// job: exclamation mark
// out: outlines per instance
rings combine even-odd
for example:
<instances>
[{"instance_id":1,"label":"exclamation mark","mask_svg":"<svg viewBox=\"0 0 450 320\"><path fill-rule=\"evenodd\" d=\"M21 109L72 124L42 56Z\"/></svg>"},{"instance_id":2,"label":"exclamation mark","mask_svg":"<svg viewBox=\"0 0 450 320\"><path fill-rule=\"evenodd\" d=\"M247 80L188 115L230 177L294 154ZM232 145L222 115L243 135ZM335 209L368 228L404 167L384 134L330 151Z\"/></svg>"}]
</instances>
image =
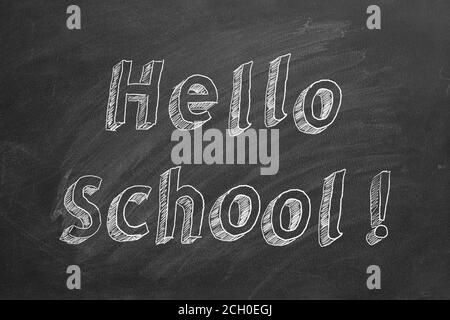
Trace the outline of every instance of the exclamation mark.
<instances>
[{"instance_id":1,"label":"exclamation mark","mask_svg":"<svg viewBox=\"0 0 450 320\"><path fill-rule=\"evenodd\" d=\"M388 236L388 228L382 224L385 221L387 205L389 199L390 183L390 171L382 171L372 179L370 190L370 203L371 225L372 229L366 236L366 240L368 244L372 246L376 244Z\"/></svg>"}]
</instances>

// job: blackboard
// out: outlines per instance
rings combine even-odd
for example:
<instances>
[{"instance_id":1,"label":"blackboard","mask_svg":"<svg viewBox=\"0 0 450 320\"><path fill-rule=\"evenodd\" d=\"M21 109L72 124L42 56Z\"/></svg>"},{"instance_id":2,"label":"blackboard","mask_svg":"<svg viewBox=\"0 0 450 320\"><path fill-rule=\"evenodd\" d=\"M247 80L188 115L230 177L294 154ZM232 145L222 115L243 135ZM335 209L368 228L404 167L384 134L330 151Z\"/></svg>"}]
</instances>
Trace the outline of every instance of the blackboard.
<instances>
[{"instance_id":1,"label":"blackboard","mask_svg":"<svg viewBox=\"0 0 450 320\"><path fill-rule=\"evenodd\" d=\"M4 299L316 299L432 299L450 298L449 184L450 2L435 0L378 0L376 4L381 10L381 29L369 29L367 24L369 0L265 0L115 1L2 1L0 11L2 24L0 141L0 297ZM252 60L249 121L253 130L267 129L264 109L270 62L289 53L290 58L285 100L286 117L272 128L279 131L279 169L275 175L260 175L260 164L184 164L180 166L180 185L191 185L203 194L205 206L201 237L191 244L181 244L181 219L177 220L173 240L156 245L160 176L175 165L171 161L173 124L169 114L169 102L176 86L193 74L205 75L215 83L218 103L209 109L211 119L203 125L202 131L215 128L223 132L228 128L234 69ZM124 125L114 131L104 129L113 68L123 60L133 62L132 80L138 82L142 66L152 61L165 61L160 80L157 122L147 130L136 130L136 108L130 108ZM253 229L235 241L221 241L214 237L209 227L208 214L219 197L238 185L251 185L260 195L260 213ZM260 225L264 210L281 192L293 189L303 190L310 198L311 217L304 233L288 245L276 246L266 243ZM342 91L342 101L334 122L319 134L306 134L298 129L293 118L293 108L302 91L321 79L332 79ZM63 205L68 190L80 177L90 175L101 177L101 187L87 198L98 206L102 220L99 232L80 244L69 244L59 239L65 227L81 224ZM128 206L127 215L130 226L147 222L148 234L137 241L115 242L107 232L107 214L113 198L134 184L153 188L144 202ZM346 169L340 224L341 237L328 246L319 245L318 221L325 177ZM389 230L388 236L371 246L365 238L371 229L370 188L375 175L389 171L390 189L383 225ZM370 290L367 285L368 266L378 266L381 271L381 289ZM81 29L69 29L67 8L74 3L81 9ZM71 264L81 269L81 289L70 290L66 284Z\"/></svg>"}]
</instances>

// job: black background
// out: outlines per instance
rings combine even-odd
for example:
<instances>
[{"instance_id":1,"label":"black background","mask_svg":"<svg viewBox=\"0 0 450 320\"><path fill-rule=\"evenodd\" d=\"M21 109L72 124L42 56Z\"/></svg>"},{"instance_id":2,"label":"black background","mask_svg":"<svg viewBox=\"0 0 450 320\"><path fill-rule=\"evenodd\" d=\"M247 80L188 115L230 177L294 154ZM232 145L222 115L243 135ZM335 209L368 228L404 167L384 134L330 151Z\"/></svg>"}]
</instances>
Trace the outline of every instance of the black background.
<instances>
[{"instance_id":1,"label":"black background","mask_svg":"<svg viewBox=\"0 0 450 320\"><path fill-rule=\"evenodd\" d=\"M188 1L157 1L141 0L75 1L81 8L82 30L67 30L66 25L68 1L2 1L0 8L1 21L0 196L0 298L86 298L219 299L387 298L408 299L450 297L449 199L449 155L450 1L377 0L382 10L382 30L369 32L366 27L368 1L354 0L308 1L304 0ZM178 228L175 239L165 245L155 246L159 175L172 166L170 136L174 128L167 115L168 100L174 86L193 73L211 76L219 91L219 104L210 110L214 118L205 126L226 130L234 68L253 59L251 123L255 129L264 128L263 109L269 62L287 52L292 54L286 100L287 117L280 125L280 172L275 176L259 176L259 166L182 166L180 182L193 185L203 193L206 204L203 237L192 245L180 245ZM218 196L240 183L255 186L261 197L262 209L282 191L296 187L307 192L312 199L312 216L308 230L301 238L281 249L265 244L258 226L238 242L226 243L214 240L207 226L207 213ZM111 67L122 59L133 60L135 68L154 59L165 59L157 126L141 133L126 125L113 134L104 130ZM58 240L63 228L74 221L61 205L66 188L82 175L93 174L103 178L103 186L92 198L102 211L102 229L85 243L72 247ZM311 136L298 132L292 119L292 106L302 90L319 79L333 79L343 89L343 102L336 121L322 134ZM124 189L138 183L153 187L149 200L129 213L131 221L148 221L150 234L137 242L120 244L109 239L104 223L110 200ZM323 179L333 171L347 169L341 226L344 236L327 248L320 248L317 241L317 221ZM381 170L391 170L391 193L386 219L390 237L372 248L365 242L365 235L370 229L368 194L371 178ZM66 287L66 267L74 263L82 269L82 291L69 291ZM382 269L382 291L369 291L366 287L366 268L375 263Z\"/></svg>"}]
</instances>

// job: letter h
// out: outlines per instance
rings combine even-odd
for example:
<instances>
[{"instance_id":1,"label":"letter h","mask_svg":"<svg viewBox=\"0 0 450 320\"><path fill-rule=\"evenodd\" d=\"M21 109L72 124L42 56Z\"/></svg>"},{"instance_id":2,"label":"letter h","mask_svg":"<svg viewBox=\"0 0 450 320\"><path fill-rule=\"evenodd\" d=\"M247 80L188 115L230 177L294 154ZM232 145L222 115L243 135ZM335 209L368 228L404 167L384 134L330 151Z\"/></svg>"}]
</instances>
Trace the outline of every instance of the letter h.
<instances>
[{"instance_id":1,"label":"letter h","mask_svg":"<svg viewBox=\"0 0 450 320\"><path fill-rule=\"evenodd\" d=\"M136 123L136 130L149 130L157 121L157 114L159 99L159 87L164 61L151 61L143 66L139 83L134 83L130 82L132 66L132 61L123 60L113 67L106 114L106 125L105 127L107 131L116 131L119 127L125 123L128 102L137 102ZM149 112L149 105L154 108Z\"/></svg>"},{"instance_id":2,"label":"letter h","mask_svg":"<svg viewBox=\"0 0 450 320\"><path fill-rule=\"evenodd\" d=\"M180 186L179 181L181 167L178 166L170 169L161 175L159 195L160 195L159 204L160 209L158 219L156 245L164 244L173 239L177 212L177 208L183 209L183 217L181 239L181 244L191 244L196 240L201 237L201 233L204 208L204 199L202 194L196 189L189 185Z\"/></svg>"}]
</instances>

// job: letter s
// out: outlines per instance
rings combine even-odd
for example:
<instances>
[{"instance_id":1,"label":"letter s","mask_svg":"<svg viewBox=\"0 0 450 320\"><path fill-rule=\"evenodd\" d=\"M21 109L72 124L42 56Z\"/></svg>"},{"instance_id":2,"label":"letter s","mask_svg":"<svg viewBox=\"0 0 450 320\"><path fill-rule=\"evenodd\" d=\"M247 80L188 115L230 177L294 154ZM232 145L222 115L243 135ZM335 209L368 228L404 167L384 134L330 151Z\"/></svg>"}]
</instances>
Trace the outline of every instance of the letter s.
<instances>
[{"instance_id":1,"label":"letter s","mask_svg":"<svg viewBox=\"0 0 450 320\"><path fill-rule=\"evenodd\" d=\"M87 175L80 178L68 188L64 198L64 205L67 211L81 222L81 228L75 225L71 225L65 229L59 239L69 244L80 244L90 238L99 230L101 223L101 215L98 207L87 199L84 194L86 194L90 196L97 191L98 191L101 185L102 179L96 176Z\"/></svg>"}]
</instances>

